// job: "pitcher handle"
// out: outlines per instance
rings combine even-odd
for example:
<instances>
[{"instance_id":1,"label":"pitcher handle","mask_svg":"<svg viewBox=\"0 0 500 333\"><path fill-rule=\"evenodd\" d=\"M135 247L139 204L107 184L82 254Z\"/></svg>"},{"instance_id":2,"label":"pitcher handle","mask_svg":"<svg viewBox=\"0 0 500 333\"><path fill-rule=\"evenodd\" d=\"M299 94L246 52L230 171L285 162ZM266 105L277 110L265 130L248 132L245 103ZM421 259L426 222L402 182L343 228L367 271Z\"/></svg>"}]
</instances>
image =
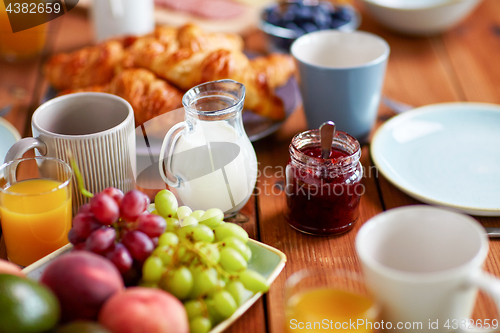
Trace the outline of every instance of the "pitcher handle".
<instances>
[{"instance_id":1,"label":"pitcher handle","mask_svg":"<svg viewBox=\"0 0 500 333\"><path fill-rule=\"evenodd\" d=\"M6 155L4 162L6 163L16 159L20 158L28 151L35 148L39 151L41 155L46 155L47 151L47 147L44 141L38 138L30 137L22 139L14 144L9 150Z\"/></svg>"},{"instance_id":2,"label":"pitcher handle","mask_svg":"<svg viewBox=\"0 0 500 333\"><path fill-rule=\"evenodd\" d=\"M168 132L165 137L162 144L159 159L159 169L160 175L165 183L172 187L177 188L179 187L181 182L180 178L173 174L171 170L172 157L177 141L181 135L183 129L187 127L187 124L184 122L180 122L172 127ZM165 163L164 162L165 153L167 153L167 157ZM164 165L165 165L166 174L164 170ZM180 131L177 130L181 129ZM174 132L178 131L177 133Z\"/></svg>"},{"instance_id":3,"label":"pitcher handle","mask_svg":"<svg viewBox=\"0 0 500 333\"><path fill-rule=\"evenodd\" d=\"M470 277L469 282L470 285L478 288L489 295L493 299L500 316L500 279L499 279L492 275L483 271L480 272ZM470 329L464 329L460 328L459 332L478 333L492 333L500 331L500 321L498 318L491 321L496 320L496 328L492 328L492 323L490 322L488 327L484 328L485 324L482 323L483 328L475 326L474 328Z\"/></svg>"}]
</instances>

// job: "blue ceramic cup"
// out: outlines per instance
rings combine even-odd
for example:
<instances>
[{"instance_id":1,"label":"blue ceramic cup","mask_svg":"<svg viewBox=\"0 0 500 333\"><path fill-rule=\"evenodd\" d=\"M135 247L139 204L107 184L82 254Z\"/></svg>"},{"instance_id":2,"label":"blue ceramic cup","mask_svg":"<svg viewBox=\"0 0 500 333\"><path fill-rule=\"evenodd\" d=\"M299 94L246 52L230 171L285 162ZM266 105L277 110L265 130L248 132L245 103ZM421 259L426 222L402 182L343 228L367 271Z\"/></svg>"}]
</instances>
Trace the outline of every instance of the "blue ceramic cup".
<instances>
[{"instance_id":1,"label":"blue ceramic cup","mask_svg":"<svg viewBox=\"0 0 500 333\"><path fill-rule=\"evenodd\" d=\"M338 130L344 131L353 136L361 142L366 142L376 119L390 49L388 43L380 37L370 33L359 31L348 33L331 30L326 30L307 34L297 39L291 46L291 52L297 62L300 75L300 89L302 94L305 112L309 128L317 128L324 122L330 120L334 121Z\"/></svg>"}]
</instances>

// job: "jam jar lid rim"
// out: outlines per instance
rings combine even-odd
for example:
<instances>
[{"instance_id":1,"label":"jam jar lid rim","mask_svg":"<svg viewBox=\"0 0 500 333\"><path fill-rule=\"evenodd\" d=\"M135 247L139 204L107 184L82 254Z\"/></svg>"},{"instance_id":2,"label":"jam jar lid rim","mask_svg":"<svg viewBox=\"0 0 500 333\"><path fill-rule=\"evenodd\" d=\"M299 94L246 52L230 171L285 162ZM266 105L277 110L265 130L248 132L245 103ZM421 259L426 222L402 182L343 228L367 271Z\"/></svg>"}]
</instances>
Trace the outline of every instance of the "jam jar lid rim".
<instances>
[{"instance_id":1,"label":"jam jar lid rim","mask_svg":"<svg viewBox=\"0 0 500 333\"><path fill-rule=\"evenodd\" d=\"M302 156L311 160L319 162L324 161L331 161L336 163L334 164L340 164L349 160L353 158L357 161L359 161L361 153L361 146L358 140L349 134L345 132L341 131L335 131L334 142L338 135L339 134L343 134L349 139L353 140L355 150L351 153L347 152L349 155L345 157L332 158L324 159L320 157L309 156L305 154L299 149L295 146L294 141L301 135L309 133L315 134L319 134L319 129L313 129L302 132L298 133L292 138L289 148L296 152ZM340 141L347 144L351 144L342 140L342 139L338 141Z\"/></svg>"}]
</instances>

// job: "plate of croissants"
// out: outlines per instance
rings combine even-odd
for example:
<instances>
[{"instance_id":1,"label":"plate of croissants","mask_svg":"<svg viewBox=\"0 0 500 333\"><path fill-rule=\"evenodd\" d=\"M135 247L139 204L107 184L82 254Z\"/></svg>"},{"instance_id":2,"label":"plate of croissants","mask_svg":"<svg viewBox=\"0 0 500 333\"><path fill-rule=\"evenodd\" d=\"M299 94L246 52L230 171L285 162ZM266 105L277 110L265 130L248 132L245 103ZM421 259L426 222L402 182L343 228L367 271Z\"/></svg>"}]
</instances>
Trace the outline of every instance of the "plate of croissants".
<instances>
[{"instance_id":1,"label":"plate of croissants","mask_svg":"<svg viewBox=\"0 0 500 333\"><path fill-rule=\"evenodd\" d=\"M284 121L301 103L300 94L295 76L296 69L292 56L278 53L250 58L243 52L243 42L240 36L232 33L206 32L192 23L179 27L158 26L152 33L142 36L127 36L111 39L104 42L68 53L53 55L44 66L44 74L52 87L44 98L79 92L103 92L120 96L129 102L134 110L136 126L142 125L154 118L182 107L181 100L184 92L197 85L205 82L229 78L243 83L246 89L245 110L243 116L244 127L250 139L255 141L276 131Z\"/></svg>"}]
</instances>

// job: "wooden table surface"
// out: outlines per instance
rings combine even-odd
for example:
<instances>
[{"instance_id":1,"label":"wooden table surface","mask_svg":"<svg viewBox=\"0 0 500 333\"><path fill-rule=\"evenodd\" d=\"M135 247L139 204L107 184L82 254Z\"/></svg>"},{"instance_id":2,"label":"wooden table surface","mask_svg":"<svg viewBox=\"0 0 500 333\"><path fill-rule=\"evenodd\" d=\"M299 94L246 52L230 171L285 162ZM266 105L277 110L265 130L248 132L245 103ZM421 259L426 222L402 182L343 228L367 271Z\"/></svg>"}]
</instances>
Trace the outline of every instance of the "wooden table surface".
<instances>
[{"instance_id":1,"label":"wooden table surface","mask_svg":"<svg viewBox=\"0 0 500 333\"><path fill-rule=\"evenodd\" d=\"M360 271L360 265L354 249L354 240L359 227L370 218L384 210L400 206L418 204L418 202L399 191L382 176L377 174L369 155L369 144L363 147L361 161L365 168L372 171L363 181L366 191L360 202L360 218L352 231L338 237L315 237L302 234L289 227L283 215L285 200L284 194L277 194L277 185L284 180L284 175L278 171L285 166L289 157L287 148L293 135L306 129L305 117L301 109L292 115L277 133L254 144L261 170L268 170L259 177L256 192L261 193L251 199L243 211L252 219L244 225L251 237L283 251L288 257L287 265L271 287L269 293L263 297L233 325L226 332L245 332L283 332L284 322L284 309L283 290L286 279L292 274L304 268L319 267ZM416 106L442 102L467 101L495 103L500 104L500 0L485 0L472 15L455 28L440 36L425 38L411 38L397 35L384 29L374 21L362 10L362 24L360 29L378 34L387 40L391 49L383 93L392 98ZM87 17L77 12L70 12L52 23L52 28L46 53L33 61L20 64L0 63L0 107L12 102L16 106L5 118L13 124L23 136L29 136L31 115L38 105L47 85L41 74L41 65L48 55L63 51L69 51L91 44L93 37ZM485 266L486 270L500 277L500 243L494 239L490 243L490 251ZM474 316L478 319L497 319L495 308L489 299L480 294ZM387 107L381 106L376 127L394 115ZM500 227L500 218L488 218L482 217L478 220L486 227ZM259 37L255 35L248 39L249 45L257 45Z\"/></svg>"}]
</instances>

